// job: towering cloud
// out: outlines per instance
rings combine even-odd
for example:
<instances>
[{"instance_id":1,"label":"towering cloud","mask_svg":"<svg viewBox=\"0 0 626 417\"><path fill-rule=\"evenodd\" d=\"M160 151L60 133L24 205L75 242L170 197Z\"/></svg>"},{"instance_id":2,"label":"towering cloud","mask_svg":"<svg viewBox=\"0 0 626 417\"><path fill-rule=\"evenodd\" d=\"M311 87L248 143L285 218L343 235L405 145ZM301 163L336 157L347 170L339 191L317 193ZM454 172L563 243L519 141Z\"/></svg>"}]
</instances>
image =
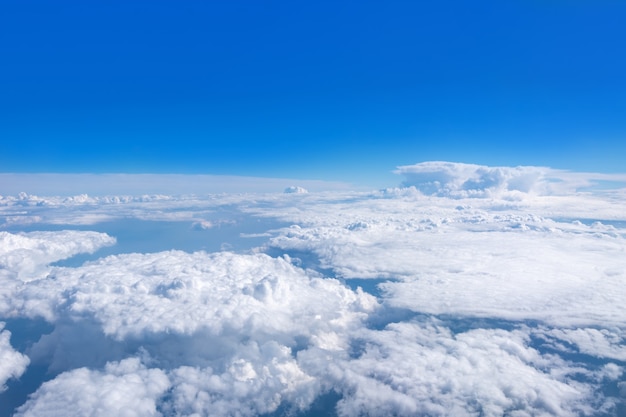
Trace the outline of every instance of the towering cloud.
<instances>
[{"instance_id":1,"label":"towering cloud","mask_svg":"<svg viewBox=\"0 0 626 417\"><path fill-rule=\"evenodd\" d=\"M520 194L546 195L557 194L561 195L570 193L580 188L589 187L599 182L611 182L625 186L626 182L626 176L618 174L614 175L606 174L578 173L542 167L529 166L507 167L493 167L471 164L434 161L399 167L394 172L405 176L404 187L414 187L425 195L435 195L459 198L476 197L498 197L519 198Z\"/></svg>"},{"instance_id":2,"label":"towering cloud","mask_svg":"<svg viewBox=\"0 0 626 417\"><path fill-rule=\"evenodd\" d=\"M413 186L426 195L444 195L468 197L486 197L500 195L504 192L510 192L517 191L525 193L538 191L550 170L545 168L535 167L491 167L469 164L442 162L427 162L414 165L398 167L395 172L405 176L404 186Z\"/></svg>"}]
</instances>

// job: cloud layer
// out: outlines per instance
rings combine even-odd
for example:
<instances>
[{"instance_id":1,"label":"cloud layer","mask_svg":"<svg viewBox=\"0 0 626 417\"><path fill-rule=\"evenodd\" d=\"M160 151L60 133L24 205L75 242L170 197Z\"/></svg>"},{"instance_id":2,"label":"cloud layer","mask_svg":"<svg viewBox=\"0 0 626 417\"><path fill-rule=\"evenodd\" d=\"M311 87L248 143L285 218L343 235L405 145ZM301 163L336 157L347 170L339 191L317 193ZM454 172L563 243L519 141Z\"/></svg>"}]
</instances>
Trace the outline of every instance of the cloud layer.
<instances>
[{"instance_id":1,"label":"cloud layer","mask_svg":"<svg viewBox=\"0 0 626 417\"><path fill-rule=\"evenodd\" d=\"M319 415L428 416L615 416L626 410L626 343L623 336L626 326L623 283L626 276L626 195L621 190L589 189L583 192L564 192L593 182L591 177L541 168L506 168L434 162L398 169L407 179L403 187L372 192L240 194L177 197L167 196L5 196L0 199L0 212L5 220L0 236L0 386L6 387L0 397L18 396L17 382L33 387L13 412L19 416L81 415L174 416L216 416L299 415L313 409ZM173 250L151 249L150 240L168 238L161 230L175 230L199 241L230 238L217 253L175 247L186 239L171 239ZM260 242L250 250L232 251L246 240ZM139 238L131 251L124 249L135 232ZM185 227L159 229L156 225L180 224ZM242 234L219 234L230 227ZM132 228L127 235L115 236L125 227Z\"/></svg>"}]
</instances>

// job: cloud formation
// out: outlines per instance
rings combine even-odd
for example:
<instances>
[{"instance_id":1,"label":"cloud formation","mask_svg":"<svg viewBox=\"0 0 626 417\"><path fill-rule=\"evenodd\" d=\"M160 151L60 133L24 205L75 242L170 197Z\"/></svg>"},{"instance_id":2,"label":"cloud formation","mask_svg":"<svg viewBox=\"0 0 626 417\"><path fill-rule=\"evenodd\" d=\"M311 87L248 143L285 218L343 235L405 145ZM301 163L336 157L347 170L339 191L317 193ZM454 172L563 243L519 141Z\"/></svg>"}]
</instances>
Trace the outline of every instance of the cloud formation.
<instances>
[{"instance_id":1,"label":"cloud formation","mask_svg":"<svg viewBox=\"0 0 626 417\"><path fill-rule=\"evenodd\" d=\"M599 181L614 181L626 187L626 176L622 175L596 174L584 174L552 169L545 167L526 166L510 167L493 167L471 164L434 161L399 167L393 172L405 176L405 181L401 184L406 187L414 187L425 195L434 195L460 198L477 197L481 198L494 197L520 198L523 194L540 195L561 194L592 186Z\"/></svg>"},{"instance_id":2,"label":"cloud formation","mask_svg":"<svg viewBox=\"0 0 626 417\"><path fill-rule=\"evenodd\" d=\"M51 416L105 416L144 417L161 415L156 406L157 399L163 395L169 386L169 381L164 372L158 369L149 369L142 365L138 359L127 359L120 362L110 363L101 371L82 368L66 372L43 384L25 405L19 408L16 416L24 417Z\"/></svg>"},{"instance_id":3,"label":"cloud formation","mask_svg":"<svg viewBox=\"0 0 626 417\"><path fill-rule=\"evenodd\" d=\"M5 324L6 323L0 322L0 392L6 389L5 383L12 378L19 378L24 372L30 361L28 357L13 349L10 343L11 332L4 330Z\"/></svg>"},{"instance_id":4,"label":"cloud formation","mask_svg":"<svg viewBox=\"0 0 626 417\"><path fill-rule=\"evenodd\" d=\"M26 282L14 296L21 307L20 314L29 317L40 316L55 324L55 329L32 346L29 354L39 363L48 363L51 370L57 372L70 369L43 385L19 412L26 416L42 415L46 410L64 409L79 396L86 398L76 415L94 413L101 415L119 414L122 405L110 400L133 387L122 388L128 381L145 386L153 373L171 376L170 399L162 407L169 414L255 415L273 411L285 401L294 409L305 409L320 393L320 381L301 370L292 350L314 347L331 351L346 349L351 330L359 327L377 305L374 297L359 290L354 292L339 282L295 267L288 258L272 258L264 254L239 255L228 252L215 253L170 251L151 254L129 254L109 257L74 268L52 267L46 277ZM157 391L144 386L128 403L129 415L154 415L154 395L165 390L162 383ZM129 355L158 367L148 371L136 364L129 368L123 358ZM110 358L103 370L85 368L85 364L96 365L104 358ZM103 397L96 394L101 385L115 387ZM53 241L54 233L47 235Z\"/></svg>"},{"instance_id":5,"label":"cloud formation","mask_svg":"<svg viewBox=\"0 0 626 417\"><path fill-rule=\"evenodd\" d=\"M455 334L437 322L404 322L391 324L381 331L364 331L359 340L361 347L356 357L337 361L339 369L329 373L337 380L334 385L342 387L344 396L339 402L338 411L340 416L374 415L378 416L391 415L468 416L481 415L494 417L503 415L526 416L544 415L559 416L588 415L607 405L595 402L596 394L589 386L575 381L575 374L581 371L561 360L541 354L529 345L530 337L526 330L477 329ZM321 358L306 358L319 363Z\"/></svg>"},{"instance_id":6,"label":"cloud formation","mask_svg":"<svg viewBox=\"0 0 626 417\"><path fill-rule=\"evenodd\" d=\"M564 325L604 325L608 323L621 324L626 316L621 288L626 272L624 232L609 225L553 220L500 209L495 213L484 210L442 206L426 201L412 204L420 211L395 212L363 210L361 222L354 222L350 216L345 216L341 224L337 218L329 224L317 223L308 227L296 226L284 229L283 233L270 239L270 245L281 250L315 254L323 268L330 268L339 276L347 279L364 278L389 280L380 284L386 302L396 307L435 314L461 314L517 320L536 319Z\"/></svg>"},{"instance_id":7,"label":"cloud formation","mask_svg":"<svg viewBox=\"0 0 626 417\"><path fill-rule=\"evenodd\" d=\"M591 184L591 177L541 168L496 168L432 162L405 170L415 181L406 187L370 192L288 194L231 194L200 196L35 196L26 194L0 197L0 212L6 220L0 233L0 321L6 323L0 332L0 384L8 387L0 396L11 396L14 378L34 385L15 413L20 416L59 415L229 416L300 415L310 409L321 415L385 415L586 416L618 415L626 407L624 394L626 357L623 334L626 329L623 283L626 273L626 194L617 189L564 193L569 186ZM185 239L223 239L229 227L234 230L220 252L180 250ZM165 230L183 234L169 241L173 250L155 249L149 244ZM234 252L244 240L256 241L259 246ZM38 228L100 229L25 232ZM21 330L16 319L33 324ZM107 256L98 257L98 249L106 247ZM549 179L558 174L565 178L560 182Z\"/></svg>"}]
</instances>

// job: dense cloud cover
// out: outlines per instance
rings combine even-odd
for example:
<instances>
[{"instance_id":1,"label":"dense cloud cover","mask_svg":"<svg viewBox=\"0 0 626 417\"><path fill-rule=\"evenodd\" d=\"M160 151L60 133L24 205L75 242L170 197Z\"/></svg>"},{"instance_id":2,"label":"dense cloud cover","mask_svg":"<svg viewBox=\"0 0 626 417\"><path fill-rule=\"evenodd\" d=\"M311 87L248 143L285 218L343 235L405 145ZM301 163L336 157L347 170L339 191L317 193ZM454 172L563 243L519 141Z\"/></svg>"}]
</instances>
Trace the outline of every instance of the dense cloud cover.
<instances>
[{"instance_id":1,"label":"dense cloud cover","mask_svg":"<svg viewBox=\"0 0 626 417\"><path fill-rule=\"evenodd\" d=\"M0 197L0 211L6 220L0 233L0 376L3 398L17 398L19 384L33 387L3 415L33 416L56 415L195 416L318 415L427 416L611 416L626 412L626 317L624 281L626 277L626 194L622 188L563 192L562 184L588 186L594 179L566 172L556 188L544 187L558 171L534 167L498 168L436 162L398 169L407 179L403 187L372 192L240 194L171 197L162 195L144 196L64 197L21 195ZM171 250L152 249L152 239L171 240ZM176 246L183 241L200 242L198 248ZM221 250L201 250L205 240ZM135 241L122 233L128 228L136 233Z\"/></svg>"}]
</instances>

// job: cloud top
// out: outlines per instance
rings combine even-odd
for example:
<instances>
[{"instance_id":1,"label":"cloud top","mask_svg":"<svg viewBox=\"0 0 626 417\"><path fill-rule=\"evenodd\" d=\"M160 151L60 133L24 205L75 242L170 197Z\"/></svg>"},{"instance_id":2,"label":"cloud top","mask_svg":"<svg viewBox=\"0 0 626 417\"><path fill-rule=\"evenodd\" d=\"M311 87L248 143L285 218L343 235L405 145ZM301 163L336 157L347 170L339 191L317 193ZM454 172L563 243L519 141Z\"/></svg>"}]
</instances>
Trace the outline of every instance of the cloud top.
<instances>
[{"instance_id":1,"label":"cloud top","mask_svg":"<svg viewBox=\"0 0 626 417\"><path fill-rule=\"evenodd\" d=\"M617 174L606 174L578 173L537 166L494 167L472 164L437 161L431 161L399 167L393 172L405 176L402 186L407 187L413 187L423 194L458 198L477 197L481 198L490 197L518 197L529 194L534 195L550 195L567 193L609 182L615 185L626 184L626 176Z\"/></svg>"},{"instance_id":2,"label":"cloud top","mask_svg":"<svg viewBox=\"0 0 626 417\"><path fill-rule=\"evenodd\" d=\"M434 161L398 167L395 173L406 176L402 186L414 187L424 194L432 195L468 197L487 197L509 192L515 192L530 193L539 191L541 182L549 172L549 168L535 167L492 167L470 164Z\"/></svg>"}]
</instances>

